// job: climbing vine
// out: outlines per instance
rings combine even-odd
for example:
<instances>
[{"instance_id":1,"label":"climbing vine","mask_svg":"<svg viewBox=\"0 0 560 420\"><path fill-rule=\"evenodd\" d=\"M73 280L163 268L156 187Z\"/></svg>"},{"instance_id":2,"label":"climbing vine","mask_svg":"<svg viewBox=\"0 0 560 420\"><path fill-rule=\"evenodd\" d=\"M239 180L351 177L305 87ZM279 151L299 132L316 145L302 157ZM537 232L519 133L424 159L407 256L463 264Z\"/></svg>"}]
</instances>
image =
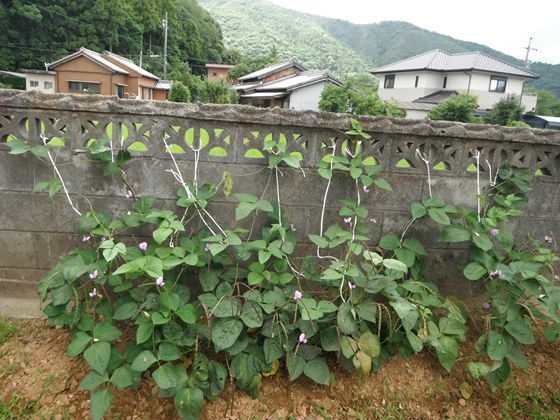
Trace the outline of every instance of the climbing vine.
<instances>
[{"instance_id":1,"label":"climbing vine","mask_svg":"<svg viewBox=\"0 0 560 420\"><path fill-rule=\"evenodd\" d=\"M116 389L136 386L148 371L162 396L173 398L178 414L185 419L200 417L205 399L215 399L230 382L253 397L258 396L261 379L285 367L292 381L303 375L324 386L335 381L331 368L334 364L366 374L379 368L382 362L396 352L407 356L427 348L434 352L444 369L452 370L467 332L467 313L458 300L444 297L424 273L426 250L420 241L409 236L410 227L428 217L444 227L440 239L446 242L471 242L470 261L463 269L466 279L483 282L489 297L484 306L485 329L476 345L482 359L469 362L468 369L474 378L486 377L493 388L509 376L510 362L525 368L527 362L521 346L534 343L533 329L543 327L546 338L558 339L560 292L553 267L557 260L550 236L515 247L509 219L521 215L520 206L526 201L531 178L528 171L503 166L490 186L477 197L478 211L457 207L431 195L411 205L411 221L399 232L385 234L376 245L371 242L368 210L363 204L364 197L376 188L391 191L381 165L362 159L360 149L369 136L354 119L343 143L331 142L328 155L318 163L318 174L325 180L319 231L308 237L317 249L312 255L296 258L296 226L287 219L281 204L282 171L300 169L301 156L289 152L286 140L266 139L262 152L267 160L275 199L270 201L248 193L237 193L236 221L253 218L252 229L225 229L207 207L220 187L229 195L232 188L231 176L226 173L218 186L198 179L199 151L190 145L196 159L193 179L184 178L169 146L163 141L171 159L168 171L178 185L176 204L179 212L158 208L155 198L135 196L125 173L130 152L115 150L110 140L91 140L87 146L87 159L105 164L105 175L119 173L128 190L129 210L115 218L94 209L81 212L71 198L51 151L55 146L46 137L39 147L20 139L8 142L12 153L31 153L53 165L54 178L37 183L35 190L48 190L51 196L62 190L78 218L77 229L83 238L83 246L65 255L42 279L37 287L50 323L66 326L72 337L67 354L83 357L91 369L80 382L80 387L91 391L92 418L101 419L109 407ZM340 202L338 223L324 227L325 209L332 180L336 177L350 179L352 187ZM264 214L267 222L258 233L253 222ZM132 232L151 235L140 240L124 239Z\"/></svg>"}]
</instances>

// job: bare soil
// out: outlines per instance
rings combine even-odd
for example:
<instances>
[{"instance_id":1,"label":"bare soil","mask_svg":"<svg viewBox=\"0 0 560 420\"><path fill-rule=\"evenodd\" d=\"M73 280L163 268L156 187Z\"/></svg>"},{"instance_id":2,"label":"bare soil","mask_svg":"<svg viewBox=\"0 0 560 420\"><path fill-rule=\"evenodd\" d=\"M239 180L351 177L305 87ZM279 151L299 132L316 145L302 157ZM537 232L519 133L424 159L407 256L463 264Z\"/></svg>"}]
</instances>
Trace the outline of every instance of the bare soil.
<instances>
[{"instance_id":1,"label":"bare soil","mask_svg":"<svg viewBox=\"0 0 560 420\"><path fill-rule=\"evenodd\" d=\"M335 369L336 384L327 387L318 385L305 378L291 383L282 369L272 377L264 378L259 398L254 400L241 392L228 387L217 400L207 403L204 412L204 419L373 419L378 418L429 419L450 418L469 419L520 418L560 419L560 343L548 343L540 336L536 345L526 348L531 365L529 370L514 369L513 375L499 391L492 392L487 384L471 379L464 368L474 354L472 341L463 345L460 361L450 375L440 366L435 356L426 351L408 359L396 356L384 363L379 372L364 376ZM78 389L79 382L89 369L82 359L68 357L65 350L70 338L66 330L50 326L43 320L17 321L18 331L0 346L0 419L91 419L89 412L89 392ZM176 415L172 400L157 397L154 384L148 374L138 390L115 390L116 396L106 419L175 419ZM458 389L465 382L473 389L470 398L464 398Z\"/></svg>"}]
</instances>

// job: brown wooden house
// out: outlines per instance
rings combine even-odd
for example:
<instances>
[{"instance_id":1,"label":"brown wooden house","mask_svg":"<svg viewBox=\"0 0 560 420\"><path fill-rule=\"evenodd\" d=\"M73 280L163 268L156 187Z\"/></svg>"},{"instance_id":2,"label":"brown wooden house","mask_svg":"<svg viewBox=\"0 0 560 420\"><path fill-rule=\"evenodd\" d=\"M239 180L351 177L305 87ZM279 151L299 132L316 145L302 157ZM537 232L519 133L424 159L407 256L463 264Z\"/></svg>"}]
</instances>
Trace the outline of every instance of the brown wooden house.
<instances>
[{"instance_id":1,"label":"brown wooden house","mask_svg":"<svg viewBox=\"0 0 560 420\"><path fill-rule=\"evenodd\" d=\"M106 51L101 54L83 47L78 51L52 63L48 64L48 68L56 72L56 93L92 93L104 95L115 95L121 98L129 99L166 100L171 82L161 80L156 76L137 65L133 61L119 55Z\"/></svg>"}]
</instances>

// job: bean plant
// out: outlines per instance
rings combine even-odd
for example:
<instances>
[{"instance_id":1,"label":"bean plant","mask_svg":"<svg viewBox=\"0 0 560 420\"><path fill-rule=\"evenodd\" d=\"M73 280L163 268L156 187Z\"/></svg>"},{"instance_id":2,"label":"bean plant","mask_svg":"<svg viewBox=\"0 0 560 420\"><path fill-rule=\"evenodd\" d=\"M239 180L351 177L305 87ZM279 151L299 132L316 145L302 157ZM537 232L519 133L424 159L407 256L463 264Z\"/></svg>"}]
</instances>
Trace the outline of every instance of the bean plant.
<instances>
[{"instance_id":1,"label":"bean plant","mask_svg":"<svg viewBox=\"0 0 560 420\"><path fill-rule=\"evenodd\" d=\"M483 283L489 299L485 306L485 330L475 345L482 357L467 364L473 378L486 377L493 389L508 377L511 363L525 368L528 363L521 346L535 343L533 330L543 327L547 339L558 339L560 290L552 266L557 260L550 243L532 240L516 248L509 220L521 214L520 206L527 201L530 179L529 171L503 166L495 184L477 198L485 203L481 213L446 203L440 198L428 197L411 205L411 220L401 232L385 234L378 243L372 243L371 216L362 202L371 189L392 190L382 175L384 167L362 158L361 147L370 137L354 119L342 145L333 141L329 154L318 163L318 174L325 190L319 231L308 236L317 249L310 255L296 255L296 228L281 210L280 194L282 170L300 170L301 156L288 152L288 142L267 137L262 150L275 183L276 201L245 193L237 193L236 221L252 218L252 229L223 229L207 207L219 189L230 195L233 183L228 173L218 185L184 179L177 166L170 171L179 184L175 211L158 208L156 198L127 193L131 206L117 218L93 209L81 214L73 204L50 150L58 146L45 139L43 146L32 146L24 140L9 141L13 153L31 153L52 163L56 178L39 182L35 190L48 190L52 196L62 189L78 215L77 230L83 239L83 246L68 253L40 280L38 288L50 324L65 326L72 336L67 355L84 358L91 370L80 381L80 387L91 391L91 412L94 419L103 418L117 389L138 386L142 377L151 376L161 397L173 398L178 415L186 419L200 417L205 401L218 397L229 383L256 398L263 378L285 368L292 382L303 375L321 385L334 383L333 366L367 374L378 369L382 362L397 352L405 357L428 348L449 372L458 360L459 344L467 334L467 313L459 300L443 296L425 273L426 250L420 241L408 235L411 226L429 218L442 225L441 241L471 243L470 260L463 270L466 279ZM119 174L129 188L125 168L132 155L124 150L115 152L109 140L90 140L85 151L89 160L106 165L104 175ZM348 196L339 202L339 221L325 228L324 213L330 185L334 179L351 183ZM258 233L254 227L256 218L267 220ZM165 144L174 163L171 148Z\"/></svg>"}]
</instances>

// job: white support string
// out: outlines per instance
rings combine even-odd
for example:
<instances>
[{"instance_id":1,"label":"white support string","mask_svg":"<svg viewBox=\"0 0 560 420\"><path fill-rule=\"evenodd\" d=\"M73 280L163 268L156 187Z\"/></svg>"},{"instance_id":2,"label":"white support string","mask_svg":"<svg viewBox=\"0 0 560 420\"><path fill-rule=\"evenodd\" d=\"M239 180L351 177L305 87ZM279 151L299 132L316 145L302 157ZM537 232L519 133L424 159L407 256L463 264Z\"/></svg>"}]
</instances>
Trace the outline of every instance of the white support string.
<instances>
[{"instance_id":1,"label":"white support string","mask_svg":"<svg viewBox=\"0 0 560 420\"><path fill-rule=\"evenodd\" d=\"M489 185L492 187L496 186L497 183L497 179L499 171L497 170L495 174L494 178L492 178L492 167L488 159L486 159L486 163L488 167L489 173Z\"/></svg>"},{"instance_id":2,"label":"white support string","mask_svg":"<svg viewBox=\"0 0 560 420\"><path fill-rule=\"evenodd\" d=\"M280 171L276 166L275 168L276 190L277 199L278 211L278 216L279 224L282 228L282 223L281 216L282 218L281 209L280 195L279 182L279 175Z\"/></svg>"},{"instance_id":3,"label":"white support string","mask_svg":"<svg viewBox=\"0 0 560 420\"><path fill-rule=\"evenodd\" d=\"M60 172L59 171L57 166L49 150L48 151L47 137L42 134L40 136L44 145L47 147L47 154L57 177L61 183L63 189L65 193L67 199L71 207L78 216L82 216L82 213L77 209L72 200L70 196L64 181Z\"/></svg>"},{"instance_id":4,"label":"white support string","mask_svg":"<svg viewBox=\"0 0 560 420\"><path fill-rule=\"evenodd\" d=\"M480 193L481 195L480 180L480 157L481 155L479 150L477 149L475 153L474 152L473 157L476 161L477 177L477 210L478 220L480 223L481 219L481 200Z\"/></svg>"},{"instance_id":5,"label":"white support string","mask_svg":"<svg viewBox=\"0 0 560 420\"><path fill-rule=\"evenodd\" d=\"M427 158L426 153L422 154L417 147L416 152L416 153L422 161L426 164L427 170L428 185L429 193L430 198L432 198L431 177L431 173L430 162Z\"/></svg>"}]
</instances>

